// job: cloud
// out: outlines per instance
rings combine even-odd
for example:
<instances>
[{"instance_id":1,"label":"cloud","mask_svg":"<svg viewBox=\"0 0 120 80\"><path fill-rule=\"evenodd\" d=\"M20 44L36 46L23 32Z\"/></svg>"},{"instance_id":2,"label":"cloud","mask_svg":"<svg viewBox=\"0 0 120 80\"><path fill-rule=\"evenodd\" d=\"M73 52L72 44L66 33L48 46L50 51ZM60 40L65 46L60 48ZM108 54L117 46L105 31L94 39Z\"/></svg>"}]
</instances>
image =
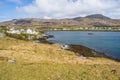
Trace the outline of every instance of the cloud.
<instances>
[{"instance_id":1,"label":"cloud","mask_svg":"<svg viewBox=\"0 0 120 80\"><path fill-rule=\"evenodd\" d=\"M83 16L90 14L100 13L102 14L109 15L108 11L109 13L110 11L110 16L111 15L114 16L112 15L117 15L118 14L119 16L120 10L120 5L119 7L120 1L120 0L35 0L30 4L25 6L19 7L16 9L18 10L22 12L23 12L34 15L38 14L46 18L46 17L49 18L64 18L68 17ZM114 14L111 14L114 10L115 11Z\"/></svg>"}]
</instances>

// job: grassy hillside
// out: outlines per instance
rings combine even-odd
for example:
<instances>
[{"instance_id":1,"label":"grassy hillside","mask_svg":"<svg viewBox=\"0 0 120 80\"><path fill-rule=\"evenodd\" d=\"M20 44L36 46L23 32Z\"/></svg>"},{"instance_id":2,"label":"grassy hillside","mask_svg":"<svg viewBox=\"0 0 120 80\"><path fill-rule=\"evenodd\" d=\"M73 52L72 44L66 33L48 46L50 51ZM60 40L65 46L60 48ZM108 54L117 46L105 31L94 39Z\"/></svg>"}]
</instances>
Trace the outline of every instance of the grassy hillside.
<instances>
[{"instance_id":1,"label":"grassy hillside","mask_svg":"<svg viewBox=\"0 0 120 80\"><path fill-rule=\"evenodd\" d=\"M47 44L40 44L26 41L18 40L11 38L7 37L5 38L0 38L0 80L120 80L120 63L115 61L103 58L88 58L83 60L81 57L77 57L73 52L62 50L58 47L60 47L60 44L55 44L51 45ZM16 63L14 64L7 61L9 59L15 59L16 61Z\"/></svg>"}]
</instances>

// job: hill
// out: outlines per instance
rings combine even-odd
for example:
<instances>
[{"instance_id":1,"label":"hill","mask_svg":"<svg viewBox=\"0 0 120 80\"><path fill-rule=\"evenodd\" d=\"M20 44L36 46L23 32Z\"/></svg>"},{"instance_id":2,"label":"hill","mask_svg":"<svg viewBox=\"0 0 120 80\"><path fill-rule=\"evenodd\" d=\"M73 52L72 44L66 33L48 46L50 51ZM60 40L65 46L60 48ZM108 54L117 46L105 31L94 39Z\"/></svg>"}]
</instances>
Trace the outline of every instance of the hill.
<instances>
[{"instance_id":1,"label":"hill","mask_svg":"<svg viewBox=\"0 0 120 80\"><path fill-rule=\"evenodd\" d=\"M112 19L101 14L96 14L92 15L89 15L85 17L80 17L65 19L46 19L32 18L16 19L14 19L10 21L1 22L0 25L2 26L17 27L30 27L45 28L60 28L69 27L67 28L72 27L76 28L83 27L119 27L120 25L120 20L114 19Z\"/></svg>"},{"instance_id":2,"label":"hill","mask_svg":"<svg viewBox=\"0 0 120 80\"><path fill-rule=\"evenodd\" d=\"M91 18L100 19L112 19L101 14L92 14L94 15L90 15L86 16L86 18L90 18L93 19Z\"/></svg>"}]
</instances>

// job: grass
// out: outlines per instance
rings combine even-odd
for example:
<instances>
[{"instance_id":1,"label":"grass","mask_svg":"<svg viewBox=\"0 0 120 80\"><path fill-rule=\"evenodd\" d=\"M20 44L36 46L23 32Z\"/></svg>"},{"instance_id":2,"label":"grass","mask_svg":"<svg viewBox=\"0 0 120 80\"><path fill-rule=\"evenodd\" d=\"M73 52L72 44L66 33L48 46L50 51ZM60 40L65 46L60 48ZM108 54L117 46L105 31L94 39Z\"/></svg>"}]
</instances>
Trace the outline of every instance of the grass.
<instances>
[{"instance_id":1,"label":"grass","mask_svg":"<svg viewBox=\"0 0 120 80\"><path fill-rule=\"evenodd\" d=\"M0 38L0 80L120 80L120 63L115 61L104 58L93 58L91 57L85 60L81 60L79 56L78 58L73 52L62 50L58 47L60 47L60 44L55 44L51 45L47 44L41 44L35 43L28 41L23 41L7 37L5 38ZM15 64L9 63L6 60L11 58L16 60L16 62Z\"/></svg>"},{"instance_id":2,"label":"grass","mask_svg":"<svg viewBox=\"0 0 120 80\"><path fill-rule=\"evenodd\" d=\"M2 65L0 65L0 70L1 68L0 73L0 80L118 80L120 79L119 74L120 76L120 71L118 71L119 67L120 66L115 65L109 66L111 65L92 65L78 64L72 65L74 64L56 64L45 62L41 62L43 63L35 64L14 64L2 63ZM117 70L114 74L112 71L112 70Z\"/></svg>"}]
</instances>

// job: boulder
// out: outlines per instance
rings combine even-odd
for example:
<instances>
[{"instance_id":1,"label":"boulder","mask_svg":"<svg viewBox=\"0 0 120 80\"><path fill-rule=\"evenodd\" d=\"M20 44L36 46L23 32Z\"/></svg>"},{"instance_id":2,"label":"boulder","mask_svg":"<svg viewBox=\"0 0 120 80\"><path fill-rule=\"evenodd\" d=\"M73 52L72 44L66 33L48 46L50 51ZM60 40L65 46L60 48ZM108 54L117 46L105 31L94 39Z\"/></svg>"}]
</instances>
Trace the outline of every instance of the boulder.
<instances>
[{"instance_id":1,"label":"boulder","mask_svg":"<svg viewBox=\"0 0 120 80\"><path fill-rule=\"evenodd\" d=\"M66 50L70 49L69 45L63 45L62 44L61 49Z\"/></svg>"},{"instance_id":2,"label":"boulder","mask_svg":"<svg viewBox=\"0 0 120 80\"><path fill-rule=\"evenodd\" d=\"M17 62L13 59L9 59L8 62L11 63L15 63Z\"/></svg>"}]
</instances>

